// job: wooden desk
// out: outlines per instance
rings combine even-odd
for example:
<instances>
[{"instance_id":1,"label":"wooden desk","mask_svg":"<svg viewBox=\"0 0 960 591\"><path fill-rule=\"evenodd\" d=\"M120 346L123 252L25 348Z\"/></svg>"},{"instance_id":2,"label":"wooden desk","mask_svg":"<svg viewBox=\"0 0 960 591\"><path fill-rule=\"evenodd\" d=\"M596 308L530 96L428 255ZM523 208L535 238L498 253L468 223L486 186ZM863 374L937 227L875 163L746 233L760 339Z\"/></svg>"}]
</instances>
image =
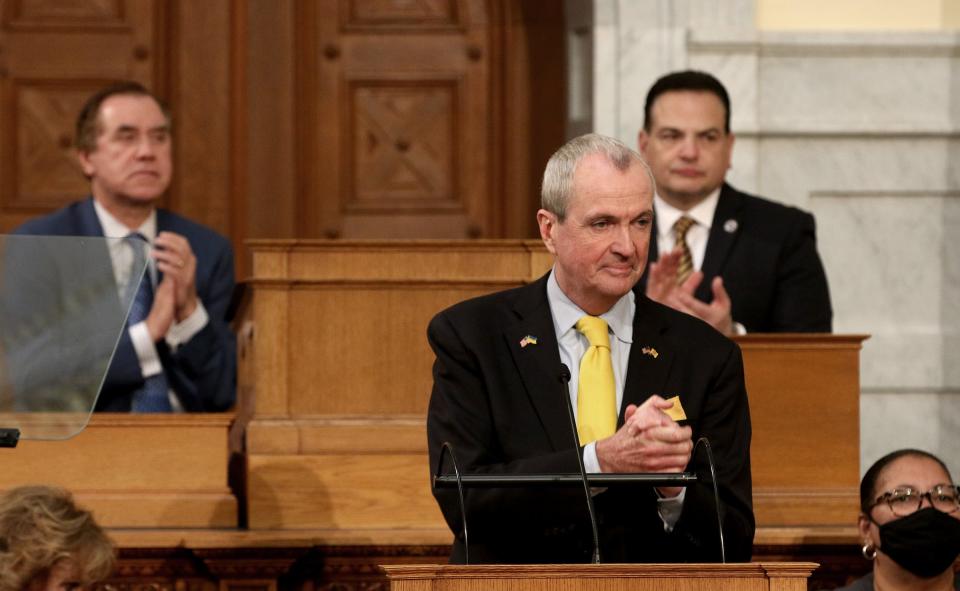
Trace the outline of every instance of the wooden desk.
<instances>
[{"instance_id":1,"label":"wooden desk","mask_svg":"<svg viewBox=\"0 0 960 591\"><path fill-rule=\"evenodd\" d=\"M74 493L79 503L93 510L99 523L115 528L235 528L238 524L238 502L228 484L228 433L234 414L140 415L101 413L92 416L86 429L71 439L60 441L21 440L17 448L0 450L0 468L4 490L21 485L42 483L66 487Z\"/></svg>"}]
</instances>

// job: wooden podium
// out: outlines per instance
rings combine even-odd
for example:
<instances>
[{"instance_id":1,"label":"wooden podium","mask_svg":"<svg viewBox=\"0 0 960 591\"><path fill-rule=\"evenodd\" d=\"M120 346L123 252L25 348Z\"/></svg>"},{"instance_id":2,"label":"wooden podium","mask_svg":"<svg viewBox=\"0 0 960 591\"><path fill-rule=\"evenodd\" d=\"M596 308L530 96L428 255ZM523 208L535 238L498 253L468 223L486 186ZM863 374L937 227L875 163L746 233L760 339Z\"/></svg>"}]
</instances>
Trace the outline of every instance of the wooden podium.
<instances>
[{"instance_id":1,"label":"wooden podium","mask_svg":"<svg viewBox=\"0 0 960 591\"><path fill-rule=\"evenodd\" d=\"M568 565L410 566L384 566L392 591L506 591L660 591L668 589L672 591L700 591L707 588L713 591L806 591L808 578L817 565L813 563L792 563L700 564L598 565Z\"/></svg>"}]
</instances>

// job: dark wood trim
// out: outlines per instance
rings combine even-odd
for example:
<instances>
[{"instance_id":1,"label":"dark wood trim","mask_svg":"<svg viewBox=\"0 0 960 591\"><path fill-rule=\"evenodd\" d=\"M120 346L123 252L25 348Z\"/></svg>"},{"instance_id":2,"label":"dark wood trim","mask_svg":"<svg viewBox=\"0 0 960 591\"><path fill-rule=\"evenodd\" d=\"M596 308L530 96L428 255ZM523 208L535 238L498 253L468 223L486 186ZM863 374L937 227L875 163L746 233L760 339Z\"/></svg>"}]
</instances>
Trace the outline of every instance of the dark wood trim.
<instances>
[{"instance_id":1,"label":"dark wood trim","mask_svg":"<svg viewBox=\"0 0 960 591\"><path fill-rule=\"evenodd\" d=\"M295 200L295 231L297 237L308 237L313 235L311 231L316 223L318 199L310 199L314 194L313 189L318 183L312 164L317 156L315 133L304 133L304 130L315 130L317 124L313 98L313 93L317 85L317 56L316 3L312 0L296 0L294 7L294 87L294 140L296 159Z\"/></svg>"},{"instance_id":2,"label":"dark wood trim","mask_svg":"<svg viewBox=\"0 0 960 591\"><path fill-rule=\"evenodd\" d=\"M325 546L186 548L120 548L116 573L98 589L124 589L145 588L152 584L162 588L187 589L277 589L358 591L385 590L389 588L381 565L412 564L445 564L449 555L449 545L363 545L359 546ZM753 562L814 562L820 564L810 579L810 590L836 588L867 573L872 565L859 555L859 547L833 544L793 545L759 545L754 548Z\"/></svg>"},{"instance_id":3,"label":"dark wood trim","mask_svg":"<svg viewBox=\"0 0 960 591\"><path fill-rule=\"evenodd\" d=\"M229 234L235 254L235 270L238 280L246 277L248 262L244 252L244 239L247 233L248 205L247 169L248 165L248 132L247 117L248 113L247 88L247 51L249 44L248 30L249 24L248 5L243 1L234 1L229 4L230 16L229 79L230 97L229 129L230 155L228 165L229 169L230 205Z\"/></svg>"},{"instance_id":4,"label":"dark wood trim","mask_svg":"<svg viewBox=\"0 0 960 591\"><path fill-rule=\"evenodd\" d=\"M163 98L172 114L173 126L173 155L174 175L166 194L162 197L161 206L175 211L180 202L181 186L178 175L180 161L178 160L184 140L183 127L177 115L180 110L180 90L182 83L179 75L180 69L179 49L181 41L181 33L179 25L180 2L189 0L176 0L171 2L157 0L155 7L155 19L154 78L155 82L154 93Z\"/></svg>"}]
</instances>

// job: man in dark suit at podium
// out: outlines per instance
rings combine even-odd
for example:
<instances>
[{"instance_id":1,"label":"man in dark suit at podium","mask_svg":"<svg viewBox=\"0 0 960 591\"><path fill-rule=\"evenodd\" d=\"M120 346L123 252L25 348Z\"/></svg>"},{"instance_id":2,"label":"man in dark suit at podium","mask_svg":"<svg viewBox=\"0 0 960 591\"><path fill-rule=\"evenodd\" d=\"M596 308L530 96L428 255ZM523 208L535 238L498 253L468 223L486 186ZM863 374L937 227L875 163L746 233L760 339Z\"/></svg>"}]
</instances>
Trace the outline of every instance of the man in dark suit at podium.
<instances>
[{"instance_id":1,"label":"man in dark suit at podium","mask_svg":"<svg viewBox=\"0 0 960 591\"><path fill-rule=\"evenodd\" d=\"M103 89L88 99L77 120L75 141L80 165L91 186L91 196L46 216L28 222L16 230L16 234L76 236L101 236L123 238L107 245L120 297L133 302L127 327L122 334L96 404L96 410L118 412L222 411L232 406L235 396L235 339L225 320L234 288L233 257L230 241L208 228L156 206L169 186L172 173L170 117L157 99L138 83L124 82ZM144 266L134 262L149 244L152 261L140 284L133 270Z\"/></svg>"},{"instance_id":2,"label":"man in dark suit at podium","mask_svg":"<svg viewBox=\"0 0 960 591\"><path fill-rule=\"evenodd\" d=\"M705 435L712 443L728 562L750 559L754 531L749 452L751 429L739 347L704 322L631 291L645 268L653 218L653 179L638 154L617 141L595 134L574 139L552 156L544 175L541 209L537 214L541 237L556 260L551 272L531 285L465 301L438 314L429 325L428 338L436 356L427 427L431 465L436 471L443 442L451 442L461 472L468 474L578 473L576 453L581 453L588 472L626 473L694 471L704 479L690 487L593 489L604 562L720 561L717 514L703 451L692 456L693 441ZM593 543L583 489L503 488L465 491L471 563L573 563L590 561ZM456 490L433 491L455 538L451 562L464 562L466 555ZM574 443L567 415L565 396L574 404L580 446ZM564 364L571 375L567 386L561 380Z\"/></svg>"},{"instance_id":3,"label":"man in dark suit at podium","mask_svg":"<svg viewBox=\"0 0 960 591\"><path fill-rule=\"evenodd\" d=\"M814 217L806 212L738 191L724 180L731 163L734 136L730 131L730 101L726 90L716 78L704 72L686 71L665 75L652 86L646 98L644 128L639 133L638 144L654 175L658 189L653 201L656 217L649 255L650 269L640 283L650 298L702 318L727 335L751 332L831 332L832 312L826 276L816 246Z\"/></svg>"}]
</instances>

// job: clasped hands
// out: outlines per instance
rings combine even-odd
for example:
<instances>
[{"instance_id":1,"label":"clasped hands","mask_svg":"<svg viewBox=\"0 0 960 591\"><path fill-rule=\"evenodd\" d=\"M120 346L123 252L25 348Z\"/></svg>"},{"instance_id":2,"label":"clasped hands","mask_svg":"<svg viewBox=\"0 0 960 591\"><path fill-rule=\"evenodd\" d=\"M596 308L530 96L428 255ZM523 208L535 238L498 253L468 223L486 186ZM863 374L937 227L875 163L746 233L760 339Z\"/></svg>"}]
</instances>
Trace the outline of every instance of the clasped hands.
<instances>
[{"instance_id":1,"label":"clasped hands","mask_svg":"<svg viewBox=\"0 0 960 591\"><path fill-rule=\"evenodd\" d=\"M693 295L704 278L702 271L693 271L681 285L677 283L677 273L682 255L680 249L676 247L673 251L661 255L656 262L650 263L647 282L646 295L653 300L706 321L723 334L729 336L734 335L734 325L731 313L731 302L720 277L715 277L711 285L713 300L708 304L700 301Z\"/></svg>"},{"instance_id":2,"label":"clasped hands","mask_svg":"<svg viewBox=\"0 0 960 591\"><path fill-rule=\"evenodd\" d=\"M155 291L153 304L145 321L151 337L155 342L165 337L175 321L181 322L191 315L196 308L198 300L195 281L196 273L196 258L187 239L183 236L172 232L160 232L155 240L152 255L156 262L158 271L164 275Z\"/></svg>"},{"instance_id":3,"label":"clasped hands","mask_svg":"<svg viewBox=\"0 0 960 591\"><path fill-rule=\"evenodd\" d=\"M602 472L627 473L643 472L664 473L684 471L689 462L693 448L692 429L688 426L681 426L664 412L674 404L654 394L639 406L631 404L626 407L624 425L612 436L596 441L597 456ZM681 493L682 487L657 487L662 497L674 497Z\"/></svg>"}]
</instances>

